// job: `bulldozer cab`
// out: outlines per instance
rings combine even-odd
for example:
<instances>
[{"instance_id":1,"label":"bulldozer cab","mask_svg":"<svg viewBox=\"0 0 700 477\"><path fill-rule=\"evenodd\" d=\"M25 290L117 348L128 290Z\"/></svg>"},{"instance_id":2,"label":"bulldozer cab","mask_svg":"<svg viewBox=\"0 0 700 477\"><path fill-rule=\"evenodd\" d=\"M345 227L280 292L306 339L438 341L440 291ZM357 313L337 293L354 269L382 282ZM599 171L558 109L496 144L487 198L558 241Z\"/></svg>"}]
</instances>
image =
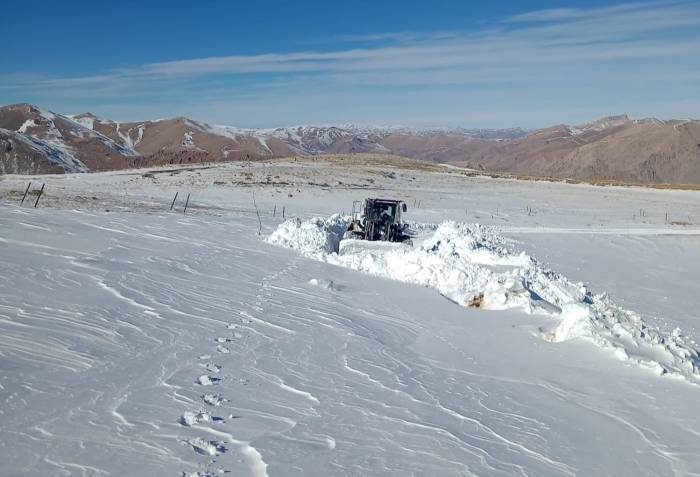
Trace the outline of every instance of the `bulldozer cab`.
<instances>
[{"instance_id":1,"label":"bulldozer cab","mask_svg":"<svg viewBox=\"0 0 700 477\"><path fill-rule=\"evenodd\" d=\"M387 220L393 223L402 223L402 212L407 212L407 206L403 201L383 199L367 199L364 201L353 201L352 222L358 222L363 218L375 221L378 220Z\"/></svg>"},{"instance_id":2,"label":"bulldozer cab","mask_svg":"<svg viewBox=\"0 0 700 477\"><path fill-rule=\"evenodd\" d=\"M401 221L401 209L398 201L380 200L370 200L366 205L365 216L370 218L372 220L377 220L388 221L391 223L397 223Z\"/></svg>"},{"instance_id":3,"label":"bulldozer cab","mask_svg":"<svg viewBox=\"0 0 700 477\"><path fill-rule=\"evenodd\" d=\"M352 220L349 230L356 237L372 241L378 240L396 242L402 242L411 239L405 232L407 227L402 220L402 213L408 209L403 201L386 199L373 199L369 198L364 201L364 207L361 201L354 201L353 206L353 213Z\"/></svg>"}]
</instances>

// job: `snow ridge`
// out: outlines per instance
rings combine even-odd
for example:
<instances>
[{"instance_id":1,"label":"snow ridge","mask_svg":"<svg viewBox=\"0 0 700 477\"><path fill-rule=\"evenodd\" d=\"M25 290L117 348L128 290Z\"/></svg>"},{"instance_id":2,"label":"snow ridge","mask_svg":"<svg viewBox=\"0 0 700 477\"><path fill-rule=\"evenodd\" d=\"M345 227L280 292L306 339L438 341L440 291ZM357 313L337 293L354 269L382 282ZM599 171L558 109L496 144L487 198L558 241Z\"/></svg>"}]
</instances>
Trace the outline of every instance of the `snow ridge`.
<instances>
[{"instance_id":1,"label":"snow ridge","mask_svg":"<svg viewBox=\"0 0 700 477\"><path fill-rule=\"evenodd\" d=\"M413 128L401 126L361 126L352 124L330 125L302 125L273 128L241 128L233 126L215 125L184 119L185 124L190 127L207 133L238 140L244 137L251 137L257 139L262 149L272 152L267 142L270 138L278 139L288 145L295 154L310 155L321 154L338 141L356 139L365 142L364 146L378 152L390 151L379 143L383 137L393 134L403 134L419 136L427 136L435 134L446 134L485 139L498 140L511 139L523 136L528 132L520 128L502 129L429 128Z\"/></svg>"},{"instance_id":2,"label":"snow ridge","mask_svg":"<svg viewBox=\"0 0 700 477\"><path fill-rule=\"evenodd\" d=\"M459 305L493 310L520 309L526 312L548 315L558 320L556 325L540 331L540 336L551 343L577 339L585 339L613 352L618 358L634 362L660 375L667 374L682 377L691 383L700 384L700 355L693 342L687 339L678 328L670 333L648 326L637 313L620 308L605 294L594 295L581 283L573 283L563 276L548 269L524 252L510 249L506 240L494 228L475 224L444 222L414 247L399 244L373 243L343 238L349 218L334 215L327 218L314 218L310 220L291 219L281 224L266 240L270 243L293 249L308 257L371 274L432 288Z\"/></svg>"},{"instance_id":3,"label":"snow ridge","mask_svg":"<svg viewBox=\"0 0 700 477\"><path fill-rule=\"evenodd\" d=\"M79 160L74 155L74 151L62 141L57 140L56 138L42 139L35 138L34 136L4 129L0 129L1 132L10 136L17 140L22 142L37 152L45 155L48 160L61 167L68 173L79 173L88 172L88 168Z\"/></svg>"},{"instance_id":4,"label":"snow ridge","mask_svg":"<svg viewBox=\"0 0 700 477\"><path fill-rule=\"evenodd\" d=\"M90 123L90 127L86 127L85 117L81 120L59 115L59 117L74 127L69 133L73 135L82 138L89 137L97 140L110 149L115 151L124 156L138 156L138 153L130 147L118 143L101 133L93 129L94 121ZM55 130L60 136L60 130L59 132L54 123L50 120L51 131ZM57 116L52 113L51 119L55 119ZM46 114L42 110L42 115ZM44 117L48 119L45 115Z\"/></svg>"}]
</instances>

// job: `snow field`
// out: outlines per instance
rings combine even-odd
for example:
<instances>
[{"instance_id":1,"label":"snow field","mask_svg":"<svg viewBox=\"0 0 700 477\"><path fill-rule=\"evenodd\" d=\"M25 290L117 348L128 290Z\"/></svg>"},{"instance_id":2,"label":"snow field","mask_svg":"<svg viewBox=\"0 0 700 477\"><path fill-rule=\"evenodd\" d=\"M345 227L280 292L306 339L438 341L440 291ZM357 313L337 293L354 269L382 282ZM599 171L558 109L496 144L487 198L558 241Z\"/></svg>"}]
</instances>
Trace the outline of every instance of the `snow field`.
<instances>
[{"instance_id":1,"label":"snow field","mask_svg":"<svg viewBox=\"0 0 700 477\"><path fill-rule=\"evenodd\" d=\"M141 177L144 171L43 177L48 193L38 209L16 207L29 177L7 177L0 181L0 455L0 474L13 476L78 475L433 475L544 476L695 475L700 473L700 417L693 411L700 390L688 378L662 380L630 359L616 359L609 340L622 340L622 347L673 365L663 348L682 341L691 349L698 338L695 261L700 258L697 228L663 223L666 209L692 223L699 213L697 194L465 178L400 170L390 179L384 170L296 164L236 164L158 172L154 178ZM413 249L330 238L311 218L328 216L369 195L405 198L420 235ZM250 193L254 191L266 236L278 229L280 206L306 226L303 253L261 241ZM608 290L612 307L634 310L641 323L622 313L608 318L624 328L593 326L595 295ZM340 266L344 256L367 267L415 273L420 282L406 283L383 274ZM167 211L176 189L194 191L187 215ZM264 182L269 174L290 185L241 185L241 173L253 173L252 184ZM489 311L456 305L480 296L482 284L495 286L479 300ZM658 332L662 346L623 332ZM587 336L597 333L604 338L599 350ZM311 186L307 182L335 184L335 179L348 187ZM549 342L541 338L553 335L579 338ZM220 382L199 385L201 376ZM632 214L645 207L643 222Z\"/></svg>"}]
</instances>

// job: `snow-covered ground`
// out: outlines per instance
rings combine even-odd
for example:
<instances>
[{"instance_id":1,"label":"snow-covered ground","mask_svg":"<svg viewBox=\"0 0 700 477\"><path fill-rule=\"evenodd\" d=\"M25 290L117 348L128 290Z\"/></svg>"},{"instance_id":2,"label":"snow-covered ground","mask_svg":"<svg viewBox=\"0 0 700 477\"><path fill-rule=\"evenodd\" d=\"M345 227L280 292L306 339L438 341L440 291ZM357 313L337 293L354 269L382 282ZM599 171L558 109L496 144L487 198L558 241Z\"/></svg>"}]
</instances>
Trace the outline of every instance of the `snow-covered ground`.
<instances>
[{"instance_id":1,"label":"snow-covered ground","mask_svg":"<svg viewBox=\"0 0 700 477\"><path fill-rule=\"evenodd\" d=\"M82 175L0 178L0 475L24 475L240 475L700 475L700 415L693 410L700 395L696 370L700 336L697 287L700 258L700 193L471 178L454 169L443 172L307 161L295 163L243 164ZM344 242L338 256L311 235L295 249L273 237L318 217L350 213L352 201L371 196L404 198L421 237L412 249ZM601 340L586 331L548 341L567 317L580 324L582 315L561 313L577 299L575 311L596 311L629 327L595 328L597 320L585 315ZM47 184L38 208L17 206L28 181ZM615 311L612 318L595 306L598 299ZM481 308L465 306L482 291ZM188 192L191 196L186 215L181 212Z\"/></svg>"}]
</instances>

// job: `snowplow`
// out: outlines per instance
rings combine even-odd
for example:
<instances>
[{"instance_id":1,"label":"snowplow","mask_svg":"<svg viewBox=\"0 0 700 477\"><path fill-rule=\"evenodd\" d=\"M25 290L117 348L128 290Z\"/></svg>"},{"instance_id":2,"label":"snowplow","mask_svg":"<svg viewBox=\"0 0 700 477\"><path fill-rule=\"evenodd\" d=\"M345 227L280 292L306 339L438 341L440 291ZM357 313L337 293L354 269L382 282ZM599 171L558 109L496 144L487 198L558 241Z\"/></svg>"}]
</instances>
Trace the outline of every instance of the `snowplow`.
<instances>
[{"instance_id":1,"label":"snowplow","mask_svg":"<svg viewBox=\"0 0 700 477\"><path fill-rule=\"evenodd\" d=\"M402 213L408 211L405 202L399 200L368 198L364 201L353 201L352 219L348 227L348 237L370 241L411 242L411 237L408 233L409 225L402 221Z\"/></svg>"}]
</instances>

